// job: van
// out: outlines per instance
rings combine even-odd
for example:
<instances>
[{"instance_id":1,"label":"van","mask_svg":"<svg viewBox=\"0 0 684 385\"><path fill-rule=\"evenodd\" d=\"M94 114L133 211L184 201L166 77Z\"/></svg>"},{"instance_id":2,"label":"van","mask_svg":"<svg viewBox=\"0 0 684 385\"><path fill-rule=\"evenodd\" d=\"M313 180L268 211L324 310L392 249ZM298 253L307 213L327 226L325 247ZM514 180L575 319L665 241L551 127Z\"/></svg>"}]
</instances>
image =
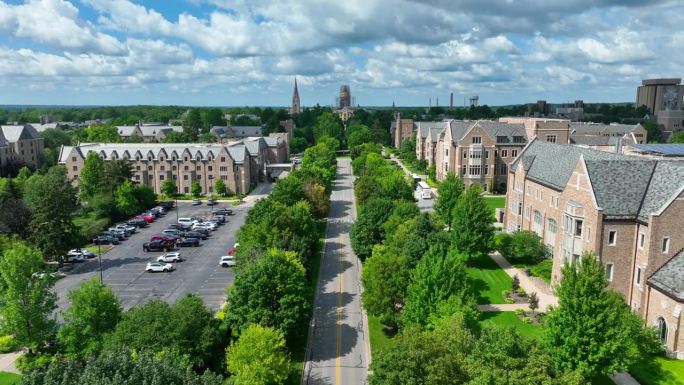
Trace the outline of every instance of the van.
<instances>
[{"instance_id":1,"label":"van","mask_svg":"<svg viewBox=\"0 0 684 385\"><path fill-rule=\"evenodd\" d=\"M433 195L431 187L425 182L421 181L420 180L417 184L417 190L419 193L422 199L432 199Z\"/></svg>"}]
</instances>

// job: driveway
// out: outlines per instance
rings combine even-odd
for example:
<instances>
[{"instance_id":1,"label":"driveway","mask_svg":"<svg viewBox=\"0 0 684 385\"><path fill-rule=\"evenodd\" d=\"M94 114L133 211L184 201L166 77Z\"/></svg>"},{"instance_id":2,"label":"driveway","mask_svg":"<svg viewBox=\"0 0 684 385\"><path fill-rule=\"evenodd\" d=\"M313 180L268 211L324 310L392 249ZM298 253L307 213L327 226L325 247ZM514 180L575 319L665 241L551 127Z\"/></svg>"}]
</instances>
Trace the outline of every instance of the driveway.
<instances>
[{"instance_id":1,"label":"driveway","mask_svg":"<svg viewBox=\"0 0 684 385\"><path fill-rule=\"evenodd\" d=\"M227 254L228 249L234 245L237 230L244 224L246 213L254 204L257 199L268 195L272 188L271 183L257 186L254 193L247 197L242 205L233 207L223 201L216 206L192 206L190 202L178 202L178 207L145 228L140 229L129 238L102 255L102 275L104 283L112 288L119 297L123 308L127 309L155 298L172 303L188 293L198 294L209 308L215 311L221 307L225 300L225 288L234 282L234 274L231 268L223 268L218 265L219 257ZM144 252L141 247L152 235L159 234L171 224L176 222L176 217L207 216L211 215L211 210L219 207L227 207L233 209L234 215L227 217L227 222L211 233L209 238L201 243L200 247L185 247L177 249L186 261L175 264L176 270L169 273L145 273L145 265L164 253L158 252ZM85 280L101 277L97 257L77 265L68 275L57 282L54 288L58 296L58 310L65 310L69 305L66 293L76 288Z\"/></svg>"}]
</instances>

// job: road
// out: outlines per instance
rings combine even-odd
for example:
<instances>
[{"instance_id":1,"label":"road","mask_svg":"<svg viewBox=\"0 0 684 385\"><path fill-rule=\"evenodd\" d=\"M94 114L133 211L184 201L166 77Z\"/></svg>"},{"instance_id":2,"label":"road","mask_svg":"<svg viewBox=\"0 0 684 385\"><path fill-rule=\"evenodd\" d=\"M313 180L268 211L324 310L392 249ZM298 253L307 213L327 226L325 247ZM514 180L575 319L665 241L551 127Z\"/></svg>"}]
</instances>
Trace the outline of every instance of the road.
<instances>
[{"instance_id":1,"label":"road","mask_svg":"<svg viewBox=\"0 0 684 385\"><path fill-rule=\"evenodd\" d=\"M237 230L244 224L246 213L258 198L267 196L272 187L271 183L258 186L254 193L245 198L245 203L239 206L231 207L225 202L214 207L227 207L233 209L234 215L227 217L227 222L212 233L207 240L201 242L201 247L185 247L178 250L186 261L176 264L176 271L168 273L145 273L145 264L155 260L162 252L144 252L141 245L155 234L159 234L170 224L176 222L176 210L179 217L202 216L210 215L212 207L206 206L193 206L188 202L179 202L178 207L145 228L140 229L129 238L102 255L103 280L119 297L123 308L127 309L155 298L172 303L188 293L198 294L209 308L215 311L221 307L225 300L225 288L235 280L231 269L218 266L219 257L226 254L228 249L234 245ZM58 311L64 311L69 305L67 295L69 291L76 288L84 281L95 277L99 278L99 264L96 258L77 264L74 269L56 283L54 289L58 296Z\"/></svg>"},{"instance_id":2,"label":"road","mask_svg":"<svg viewBox=\"0 0 684 385\"><path fill-rule=\"evenodd\" d=\"M350 158L339 158L338 163L338 170L331 197L331 206L324 249L319 273L317 290L314 302L314 313L312 323L310 327L306 361L302 380L302 384L319 385L365 384L370 357L367 319L361 305L361 284L360 280L361 270L360 262L351 249L349 235L350 227L356 216Z\"/></svg>"}]
</instances>

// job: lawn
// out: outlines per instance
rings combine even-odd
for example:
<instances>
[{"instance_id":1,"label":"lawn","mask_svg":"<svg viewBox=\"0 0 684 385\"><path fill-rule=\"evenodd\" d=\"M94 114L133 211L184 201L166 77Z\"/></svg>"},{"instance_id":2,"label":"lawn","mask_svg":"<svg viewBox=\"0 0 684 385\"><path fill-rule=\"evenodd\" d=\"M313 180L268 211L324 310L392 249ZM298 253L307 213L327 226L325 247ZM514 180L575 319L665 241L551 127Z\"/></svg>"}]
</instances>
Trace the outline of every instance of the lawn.
<instances>
[{"instance_id":1,"label":"lawn","mask_svg":"<svg viewBox=\"0 0 684 385\"><path fill-rule=\"evenodd\" d=\"M501 208L501 209L505 208L505 196L485 196L485 201L488 207L492 210L493 214L494 216L495 214L495 209L497 208Z\"/></svg>"},{"instance_id":2,"label":"lawn","mask_svg":"<svg viewBox=\"0 0 684 385\"><path fill-rule=\"evenodd\" d=\"M393 337L384 332L382 323L379 317L368 315L368 321L370 341L371 352L371 356L375 356L377 352L385 348L392 346L394 343Z\"/></svg>"},{"instance_id":3,"label":"lawn","mask_svg":"<svg viewBox=\"0 0 684 385\"><path fill-rule=\"evenodd\" d=\"M0 372L0 385L17 385L21 384L21 376L13 373L4 372Z\"/></svg>"},{"instance_id":4,"label":"lawn","mask_svg":"<svg viewBox=\"0 0 684 385\"><path fill-rule=\"evenodd\" d=\"M538 340L541 338L541 332L542 330L540 325L533 325L525 323L519 319L517 315L513 312L483 312L480 316L480 326L495 326L512 327L518 331L521 335Z\"/></svg>"},{"instance_id":5,"label":"lawn","mask_svg":"<svg viewBox=\"0 0 684 385\"><path fill-rule=\"evenodd\" d=\"M642 385L684 385L684 361L680 360L667 359L663 357L655 357L654 359L643 362L634 366L629 372Z\"/></svg>"},{"instance_id":6,"label":"lawn","mask_svg":"<svg viewBox=\"0 0 684 385\"><path fill-rule=\"evenodd\" d=\"M511 279L489 256L485 255L470 262L467 273L477 294L477 304L501 304L505 302L501 292L511 289Z\"/></svg>"}]
</instances>

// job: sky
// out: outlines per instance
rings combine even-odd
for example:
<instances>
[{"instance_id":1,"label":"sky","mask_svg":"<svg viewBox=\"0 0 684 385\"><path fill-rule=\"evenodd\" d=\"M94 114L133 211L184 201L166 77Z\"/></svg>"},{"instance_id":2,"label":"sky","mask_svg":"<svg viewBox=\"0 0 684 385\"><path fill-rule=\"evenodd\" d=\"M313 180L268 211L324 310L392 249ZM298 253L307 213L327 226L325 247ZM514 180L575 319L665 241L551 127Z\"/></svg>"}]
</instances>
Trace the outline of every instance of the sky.
<instances>
[{"instance_id":1,"label":"sky","mask_svg":"<svg viewBox=\"0 0 684 385\"><path fill-rule=\"evenodd\" d=\"M164 104L222 106L288 106L291 102L293 83L296 75L302 106L332 105L341 85L348 84L357 104L364 106L422 106L432 104L448 105L450 91L454 93L454 105L462 105L464 98L477 94L481 104L497 105L520 104L543 99L556 104L581 99L587 102L633 102L640 80L653 77L684 77L684 0L667 0L255 0L0 0L0 104L95 105Z\"/></svg>"}]
</instances>

